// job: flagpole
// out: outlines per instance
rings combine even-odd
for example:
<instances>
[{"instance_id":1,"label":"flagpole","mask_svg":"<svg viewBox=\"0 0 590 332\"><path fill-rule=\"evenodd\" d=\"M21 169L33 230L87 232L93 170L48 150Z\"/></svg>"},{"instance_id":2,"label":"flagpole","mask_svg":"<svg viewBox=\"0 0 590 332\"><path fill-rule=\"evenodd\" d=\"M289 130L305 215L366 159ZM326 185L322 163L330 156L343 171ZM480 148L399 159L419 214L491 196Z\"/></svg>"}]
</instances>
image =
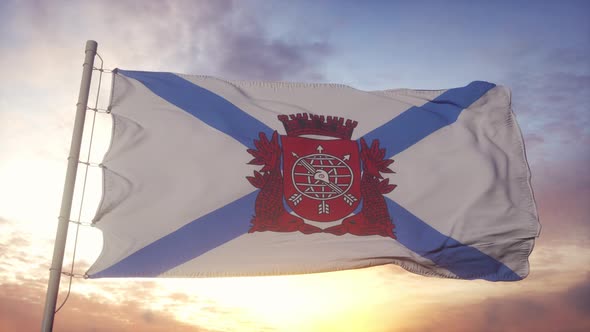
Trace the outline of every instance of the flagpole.
<instances>
[{"instance_id":1,"label":"flagpole","mask_svg":"<svg viewBox=\"0 0 590 332\"><path fill-rule=\"evenodd\" d=\"M70 149L60 212L58 220L58 225L47 291L41 332L51 332L53 328L53 324L63 262L73 197L82 139L90 87L95 56L97 51L97 42L89 39L86 43L85 56L77 106L75 120Z\"/></svg>"}]
</instances>

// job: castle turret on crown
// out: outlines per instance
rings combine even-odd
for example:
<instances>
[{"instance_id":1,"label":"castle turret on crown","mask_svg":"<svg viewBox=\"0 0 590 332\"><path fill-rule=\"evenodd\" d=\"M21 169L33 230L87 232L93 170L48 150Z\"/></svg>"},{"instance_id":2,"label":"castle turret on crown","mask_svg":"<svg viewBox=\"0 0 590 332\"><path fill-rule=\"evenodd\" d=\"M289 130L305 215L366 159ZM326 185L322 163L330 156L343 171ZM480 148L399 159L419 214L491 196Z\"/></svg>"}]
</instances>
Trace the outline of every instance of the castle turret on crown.
<instances>
[{"instance_id":1,"label":"castle turret on crown","mask_svg":"<svg viewBox=\"0 0 590 332\"><path fill-rule=\"evenodd\" d=\"M340 117L318 115L305 113L297 113L299 114L285 115L279 115L278 118L283 124L288 136L317 135L328 136L343 139L351 139L354 128L357 126L358 122Z\"/></svg>"}]
</instances>

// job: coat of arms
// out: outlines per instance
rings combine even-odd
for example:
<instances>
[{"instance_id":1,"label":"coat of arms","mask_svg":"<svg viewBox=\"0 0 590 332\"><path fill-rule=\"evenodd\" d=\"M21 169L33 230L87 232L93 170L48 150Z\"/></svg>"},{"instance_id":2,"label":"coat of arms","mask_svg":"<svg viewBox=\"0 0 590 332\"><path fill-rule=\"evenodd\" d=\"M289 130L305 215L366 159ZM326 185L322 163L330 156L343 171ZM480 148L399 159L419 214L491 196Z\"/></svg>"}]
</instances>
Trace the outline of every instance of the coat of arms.
<instances>
[{"instance_id":1,"label":"coat of arms","mask_svg":"<svg viewBox=\"0 0 590 332\"><path fill-rule=\"evenodd\" d=\"M259 139L254 141L255 149L248 149L249 153L255 157L249 163L263 166L259 171L255 171L253 177L247 177L251 184L260 189L255 204L255 214L250 232L263 231L287 232L298 231L307 234L323 232L338 235L348 234L359 235L379 235L395 238L394 227L383 194L390 193L395 187L380 173L393 173L388 167L394 160L384 159L385 150L379 148L379 140L374 140L369 147L362 137L359 142L351 140L352 133L358 122L336 117L303 114L281 115L277 118L284 124L286 135L279 136L276 130L270 139L263 133L259 133ZM322 223L341 220L341 223L324 228L306 223L305 220ZM354 214L359 204L363 204L360 213ZM288 211L284 203L293 211Z\"/></svg>"}]
</instances>

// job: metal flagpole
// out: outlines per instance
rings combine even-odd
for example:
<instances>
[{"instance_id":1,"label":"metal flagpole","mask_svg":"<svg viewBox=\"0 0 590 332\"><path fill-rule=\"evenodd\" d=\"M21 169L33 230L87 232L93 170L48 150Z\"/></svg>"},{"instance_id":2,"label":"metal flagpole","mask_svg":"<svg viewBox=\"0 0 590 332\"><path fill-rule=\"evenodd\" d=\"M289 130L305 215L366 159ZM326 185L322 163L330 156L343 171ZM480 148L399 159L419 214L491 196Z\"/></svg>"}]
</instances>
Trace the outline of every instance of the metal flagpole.
<instances>
[{"instance_id":1,"label":"metal flagpole","mask_svg":"<svg viewBox=\"0 0 590 332\"><path fill-rule=\"evenodd\" d=\"M80 87L75 120L71 143L60 213L58 220L58 225L47 291L42 324L42 332L50 332L53 328L53 324L62 268L73 197L83 132L93 68L95 56L97 51L97 42L89 39L86 44L85 53L85 60L83 66L83 72Z\"/></svg>"}]
</instances>

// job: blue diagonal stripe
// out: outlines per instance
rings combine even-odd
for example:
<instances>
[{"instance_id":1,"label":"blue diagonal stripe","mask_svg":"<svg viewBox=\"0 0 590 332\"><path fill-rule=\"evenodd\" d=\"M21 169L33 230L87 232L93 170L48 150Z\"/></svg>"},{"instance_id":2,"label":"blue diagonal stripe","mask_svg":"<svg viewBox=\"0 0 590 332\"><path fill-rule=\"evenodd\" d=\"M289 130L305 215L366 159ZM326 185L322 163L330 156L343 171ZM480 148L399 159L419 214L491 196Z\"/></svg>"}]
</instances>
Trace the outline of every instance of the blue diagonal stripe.
<instances>
[{"instance_id":1,"label":"blue diagonal stripe","mask_svg":"<svg viewBox=\"0 0 590 332\"><path fill-rule=\"evenodd\" d=\"M117 69L118 73L130 78L136 79L157 95L172 104L187 112L216 129L232 137L247 147L253 147L253 140L258 138L259 132L264 132L269 138L273 130L257 119L246 113L222 97L206 89L192 83L172 73L133 71Z\"/></svg>"},{"instance_id":2,"label":"blue diagonal stripe","mask_svg":"<svg viewBox=\"0 0 590 332\"><path fill-rule=\"evenodd\" d=\"M414 215L389 198L386 198L389 211L396 225L396 234L399 242L416 253L432 261L438 266L446 269L463 279L485 279L491 281L514 281L523 279L504 264L473 247L463 244L456 240L439 232L431 226Z\"/></svg>"},{"instance_id":3,"label":"blue diagonal stripe","mask_svg":"<svg viewBox=\"0 0 590 332\"><path fill-rule=\"evenodd\" d=\"M112 277L155 277L169 270L209 251L248 232L250 225L250 219L254 214L254 206L258 190L249 194L184 226L141 249L108 268L90 276L91 278Z\"/></svg>"},{"instance_id":4,"label":"blue diagonal stripe","mask_svg":"<svg viewBox=\"0 0 590 332\"><path fill-rule=\"evenodd\" d=\"M420 107L412 107L393 119L363 136L369 145L375 139L379 139L381 147L386 149L387 156L388 158L401 152L443 127L454 123L457 119L462 111L484 95L488 91L493 88L495 84L479 81L475 81L464 87L460 88L449 89L438 97Z\"/></svg>"}]
</instances>

